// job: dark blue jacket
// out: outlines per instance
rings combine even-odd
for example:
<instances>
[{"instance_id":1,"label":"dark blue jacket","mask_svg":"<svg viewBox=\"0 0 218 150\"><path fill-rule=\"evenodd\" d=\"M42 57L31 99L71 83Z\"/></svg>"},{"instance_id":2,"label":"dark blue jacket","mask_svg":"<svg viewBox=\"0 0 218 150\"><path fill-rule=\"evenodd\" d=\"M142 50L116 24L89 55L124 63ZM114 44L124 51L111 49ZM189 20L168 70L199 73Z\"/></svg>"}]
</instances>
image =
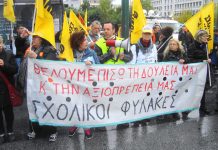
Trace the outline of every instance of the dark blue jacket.
<instances>
[{"instance_id":1,"label":"dark blue jacket","mask_svg":"<svg viewBox=\"0 0 218 150\"><path fill-rule=\"evenodd\" d=\"M95 52L95 51L89 49L91 48L87 48L87 49L81 52L77 50L75 50L73 51L75 60L77 61L75 62L84 62L88 60L92 62L92 64L100 64L99 60ZM80 60L78 59L77 59L77 53L79 53L83 56L82 57Z\"/></svg>"}]
</instances>

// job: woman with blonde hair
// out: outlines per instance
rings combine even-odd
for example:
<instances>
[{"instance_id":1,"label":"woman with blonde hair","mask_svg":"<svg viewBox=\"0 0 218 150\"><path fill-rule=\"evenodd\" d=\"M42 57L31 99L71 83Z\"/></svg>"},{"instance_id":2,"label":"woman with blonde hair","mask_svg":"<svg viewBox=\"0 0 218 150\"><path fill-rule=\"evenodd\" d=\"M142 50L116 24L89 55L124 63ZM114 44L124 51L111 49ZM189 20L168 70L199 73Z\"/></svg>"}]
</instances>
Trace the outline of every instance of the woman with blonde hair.
<instances>
[{"instance_id":1,"label":"woman with blonde hair","mask_svg":"<svg viewBox=\"0 0 218 150\"><path fill-rule=\"evenodd\" d=\"M170 41L169 39L169 42L165 50L164 49L163 57L163 61L179 61L180 64L187 63L188 60L187 57L186 53L183 47L179 41L175 39L171 39Z\"/></svg>"},{"instance_id":2,"label":"woman with blonde hair","mask_svg":"<svg viewBox=\"0 0 218 150\"><path fill-rule=\"evenodd\" d=\"M180 63L181 64L187 63L188 61L188 59L185 51L183 47L179 41L175 39L170 39L168 44L166 48L163 53L163 61L176 61ZM166 115L165 118L172 116L174 120L175 118L177 121L180 117L178 113L174 113L171 115ZM184 119L184 120L188 118L188 113L190 112L186 111L188 112L182 112L182 119Z\"/></svg>"}]
</instances>

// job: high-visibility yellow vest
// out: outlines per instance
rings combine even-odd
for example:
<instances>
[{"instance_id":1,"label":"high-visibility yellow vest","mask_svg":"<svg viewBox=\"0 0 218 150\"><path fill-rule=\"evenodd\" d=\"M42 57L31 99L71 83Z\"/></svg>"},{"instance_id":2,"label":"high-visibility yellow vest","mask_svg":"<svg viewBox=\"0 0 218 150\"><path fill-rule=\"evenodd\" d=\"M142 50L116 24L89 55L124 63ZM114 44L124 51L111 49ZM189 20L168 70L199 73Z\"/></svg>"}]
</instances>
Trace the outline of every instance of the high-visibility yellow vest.
<instances>
[{"instance_id":1,"label":"high-visibility yellow vest","mask_svg":"<svg viewBox=\"0 0 218 150\"><path fill-rule=\"evenodd\" d=\"M110 47L106 46L106 40L104 38L100 38L96 43L96 45L98 45L101 49L103 54L104 54L108 53L108 49L109 51ZM119 60L121 59L115 57L115 58L110 59L103 64L125 64L125 62L123 60ZM117 57L119 53L124 53L124 48L118 47L114 48L116 49L116 55ZM123 38L116 37L116 40L123 40Z\"/></svg>"}]
</instances>

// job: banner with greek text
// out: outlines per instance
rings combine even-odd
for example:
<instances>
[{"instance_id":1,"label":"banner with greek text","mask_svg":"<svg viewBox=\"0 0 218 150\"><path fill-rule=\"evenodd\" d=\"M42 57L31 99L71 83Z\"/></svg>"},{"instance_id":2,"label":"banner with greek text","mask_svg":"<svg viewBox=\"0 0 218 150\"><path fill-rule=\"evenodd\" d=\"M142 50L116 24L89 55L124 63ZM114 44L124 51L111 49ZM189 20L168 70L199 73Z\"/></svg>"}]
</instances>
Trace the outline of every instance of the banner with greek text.
<instances>
[{"instance_id":1,"label":"banner with greek text","mask_svg":"<svg viewBox=\"0 0 218 150\"><path fill-rule=\"evenodd\" d=\"M28 59L28 66L27 93L27 102L30 121L37 121L42 125L67 126L76 126L84 128L106 126L136 121L161 115L198 109L200 105L200 101L202 97L205 84L207 68L206 63L199 63L182 65L174 62L170 63L139 64L137 65L96 65L88 66L83 63L72 63L60 61L55 61Z\"/></svg>"}]
</instances>

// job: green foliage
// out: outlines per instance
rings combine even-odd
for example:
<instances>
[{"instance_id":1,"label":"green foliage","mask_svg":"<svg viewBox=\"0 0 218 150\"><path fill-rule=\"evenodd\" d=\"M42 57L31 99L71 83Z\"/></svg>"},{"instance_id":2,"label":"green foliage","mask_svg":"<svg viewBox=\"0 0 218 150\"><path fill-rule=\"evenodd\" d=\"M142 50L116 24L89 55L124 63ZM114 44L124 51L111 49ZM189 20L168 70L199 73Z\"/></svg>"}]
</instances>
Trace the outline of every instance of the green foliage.
<instances>
[{"instance_id":1,"label":"green foliage","mask_svg":"<svg viewBox=\"0 0 218 150\"><path fill-rule=\"evenodd\" d=\"M151 0L141 0L142 6L143 9L148 10L152 10L153 8L152 3L151 5Z\"/></svg>"},{"instance_id":2,"label":"green foliage","mask_svg":"<svg viewBox=\"0 0 218 150\"><path fill-rule=\"evenodd\" d=\"M115 8L113 8L111 4L111 0L100 0L100 5L96 7L90 7L90 3L87 1L84 2L81 6L79 10L77 10L73 8L65 8L65 10L67 11L67 15L71 9L77 14L79 11L81 15L83 18L84 16L86 8L88 11L88 26L92 21L97 20L98 20L103 23L103 22L110 21L114 23L121 24L121 18L122 20L121 13L121 7Z\"/></svg>"},{"instance_id":3,"label":"green foliage","mask_svg":"<svg viewBox=\"0 0 218 150\"><path fill-rule=\"evenodd\" d=\"M87 11L90 7L90 5L89 1L84 1L84 3L80 6L80 10L85 12L86 10L87 8Z\"/></svg>"},{"instance_id":4,"label":"green foliage","mask_svg":"<svg viewBox=\"0 0 218 150\"><path fill-rule=\"evenodd\" d=\"M98 11L100 10L97 8L91 8L89 9L88 10L88 25L95 20L99 20L100 22L100 15Z\"/></svg>"},{"instance_id":5,"label":"green foliage","mask_svg":"<svg viewBox=\"0 0 218 150\"><path fill-rule=\"evenodd\" d=\"M71 9L72 10L73 10L74 13L77 13L77 10L75 8L71 7L65 7L64 10L66 11L67 15L68 17Z\"/></svg>"},{"instance_id":6,"label":"green foliage","mask_svg":"<svg viewBox=\"0 0 218 150\"><path fill-rule=\"evenodd\" d=\"M183 12L179 15L174 18L181 23L185 23L187 20L193 16L192 11L185 11Z\"/></svg>"}]
</instances>

